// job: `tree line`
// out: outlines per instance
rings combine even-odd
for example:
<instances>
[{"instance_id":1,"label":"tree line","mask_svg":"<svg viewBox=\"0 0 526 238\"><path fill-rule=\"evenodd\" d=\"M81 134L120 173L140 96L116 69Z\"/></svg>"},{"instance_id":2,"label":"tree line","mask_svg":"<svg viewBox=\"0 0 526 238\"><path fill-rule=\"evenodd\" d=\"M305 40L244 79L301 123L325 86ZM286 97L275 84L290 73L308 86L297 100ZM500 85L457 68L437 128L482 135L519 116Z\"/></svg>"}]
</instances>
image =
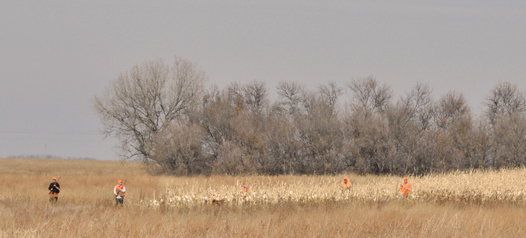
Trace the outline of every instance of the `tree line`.
<instances>
[{"instance_id":1,"label":"tree line","mask_svg":"<svg viewBox=\"0 0 526 238\"><path fill-rule=\"evenodd\" d=\"M461 92L451 91L437 98L433 97L431 87L420 82L396 99L390 86L371 77L353 79L343 85L330 82L321 84L311 91L299 82L282 81L277 85L277 98L271 98L266 83L258 80L243 84L234 82L223 88L207 84L207 76L199 66L183 58L176 57L172 66L161 60L150 61L135 66L123 73L106 88L103 95L94 97L93 106L100 116L106 135L116 137L120 142L122 158L140 158L151 172L176 175L215 174L330 174L348 172L379 174L423 174L456 170L521 167L526 164L526 98L516 85L503 81L497 83L485 98L483 115L474 115Z\"/></svg>"}]
</instances>

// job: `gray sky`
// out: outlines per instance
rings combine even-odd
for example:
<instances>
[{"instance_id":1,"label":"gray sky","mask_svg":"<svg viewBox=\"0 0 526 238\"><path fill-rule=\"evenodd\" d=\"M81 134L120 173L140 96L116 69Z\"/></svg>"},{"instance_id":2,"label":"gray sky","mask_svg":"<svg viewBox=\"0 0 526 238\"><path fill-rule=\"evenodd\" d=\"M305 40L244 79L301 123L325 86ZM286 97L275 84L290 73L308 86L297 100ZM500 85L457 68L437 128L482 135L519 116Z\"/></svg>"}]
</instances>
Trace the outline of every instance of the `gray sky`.
<instances>
[{"instance_id":1,"label":"gray sky","mask_svg":"<svg viewBox=\"0 0 526 238\"><path fill-rule=\"evenodd\" d=\"M89 157L99 159L118 159L113 149L117 141L111 138L103 139L101 122L90 105L94 95L101 95L105 87L122 72L129 70L133 65L152 59L162 58L170 64L176 54L199 64L207 73L211 83L223 86L231 82L247 82L255 79L266 81L268 87L273 89L282 80L302 82L312 88L327 81L336 81L340 86L354 78L372 76L391 85L398 95L410 89L419 81L430 84L436 99L450 90L462 92L475 112L480 111L481 104L491 88L500 80L516 83L522 91L526 91L526 1L520 1L308 1L204 1L186 1L3 1L0 5L0 156L50 154L63 157Z\"/></svg>"}]
</instances>

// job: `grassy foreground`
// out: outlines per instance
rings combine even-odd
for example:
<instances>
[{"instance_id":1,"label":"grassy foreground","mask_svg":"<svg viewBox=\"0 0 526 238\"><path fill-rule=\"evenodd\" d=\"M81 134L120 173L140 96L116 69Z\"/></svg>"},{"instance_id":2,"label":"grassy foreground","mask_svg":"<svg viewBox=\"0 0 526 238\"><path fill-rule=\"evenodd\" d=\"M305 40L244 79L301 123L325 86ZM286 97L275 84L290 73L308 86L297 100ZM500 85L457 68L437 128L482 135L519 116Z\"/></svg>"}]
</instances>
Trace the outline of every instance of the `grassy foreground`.
<instances>
[{"instance_id":1,"label":"grassy foreground","mask_svg":"<svg viewBox=\"0 0 526 238\"><path fill-rule=\"evenodd\" d=\"M524 169L501 171L458 173L410 178L415 193L408 199L399 198L397 187L401 178L390 176L348 176L354 185L352 192L342 194L338 187L341 176L253 176L235 177L223 176L201 177L182 177L150 176L143 171L139 163L128 162L22 159L0 159L0 178L3 184L0 188L0 237L402 237L522 237L525 230L526 208L525 203L526 173ZM112 193L113 186L118 179L126 180L127 192L124 208L115 208ZM59 177L62 189L58 204L53 206L48 203L47 187L53 177ZM245 198L240 192L242 184L248 184L253 192ZM224 201L221 207L210 203L213 199Z\"/></svg>"}]
</instances>

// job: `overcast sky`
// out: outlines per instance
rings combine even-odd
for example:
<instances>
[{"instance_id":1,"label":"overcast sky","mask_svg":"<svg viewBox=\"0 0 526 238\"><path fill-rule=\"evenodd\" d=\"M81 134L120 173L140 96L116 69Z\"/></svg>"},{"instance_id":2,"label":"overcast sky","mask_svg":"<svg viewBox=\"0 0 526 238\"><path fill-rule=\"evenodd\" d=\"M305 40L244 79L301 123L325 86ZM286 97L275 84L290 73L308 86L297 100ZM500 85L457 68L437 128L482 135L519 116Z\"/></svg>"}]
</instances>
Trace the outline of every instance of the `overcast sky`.
<instances>
[{"instance_id":1,"label":"overcast sky","mask_svg":"<svg viewBox=\"0 0 526 238\"><path fill-rule=\"evenodd\" d=\"M64 157L87 157L105 160L118 159L114 149L116 141L101 134L102 125L90 102L95 95L101 95L105 87L121 73L147 60L162 58L170 65L176 54L200 65L209 75L209 84L226 85L231 82L248 82L256 79L265 81L272 90L282 80L301 82L311 88L328 81L335 81L341 86L352 79L371 76L391 85L397 96L409 90L419 81L429 84L437 98L451 90L463 93L474 112L481 111L483 99L499 80L518 84L521 91L526 91L526 1L489 1L485 0L461 1L257 1L246 0L234 1L91 1L78 1L2 1L0 7L0 157L49 154Z\"/></svg>"}]
</instances>

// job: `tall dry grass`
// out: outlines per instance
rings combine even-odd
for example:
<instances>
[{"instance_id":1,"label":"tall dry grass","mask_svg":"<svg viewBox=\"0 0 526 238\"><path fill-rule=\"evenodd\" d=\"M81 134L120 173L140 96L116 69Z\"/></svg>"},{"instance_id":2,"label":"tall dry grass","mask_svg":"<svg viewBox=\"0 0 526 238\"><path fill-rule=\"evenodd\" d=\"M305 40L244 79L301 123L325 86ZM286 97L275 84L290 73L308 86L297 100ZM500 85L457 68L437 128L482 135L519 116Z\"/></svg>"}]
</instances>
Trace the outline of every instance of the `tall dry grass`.
<instances>
[{"instance_id":1,"label":"tall dry grass","mask_svg":"<svg viewBox=\"0 0 526 238\"><path fill-rule=\"evenodd\" d=\"M244 204L248 201L252 204L276 204L284 202L305 203L338 202L381 202L398 201L402 199L399 188L402 181L399 176L360 176L352 175L348 176L353 185L350 193L342 192L340 185L343 176L280 176L214 177L206 179L194 178L176 178L166 181L165 190L148 203L154 206L168 206L172 207L199 206L214 199L224 200L228 205L234 206ZM411 202L453 203L466 205L502 203L522 205L526 204L526 169L514 169L512 170L482 171L472 171L443 174L435 174L416 178L409 177L413 191L409 196ZM249 195L241 194L240 190L243 184L249 184L252 191Z\"/></svg>"},{"instance_id":2,"label":"tall dry grass","mask_svg":"<svg viewBox=\"0 0 526 238\"><path fill-rule=\"evenodd\" d=\"M102 161L83 161L24 159L0 159L0 178L3 184L0 188L0 237L350 237L511 237L521 237L524 230L525 211L523 194L525 170L516 170L445 174L410 179L414 192L410 199L401 199L398 193L399 177L389 176L361 176L347 175L354 185L351 194L342 194L338 186L341 176L245 176L179 177L151 176L143 172L140 164ZM117 179L126 180L127 191L124 208L115 208L112 191ZM59 182L63 188L57 205L48 204L47 187L53 177L61 177ZM242 184L248 184L253 192L247 197L248 203L240 193ZM211 199L227 199L222 206L210 204Z\"/></svg>"}]
</instances>

